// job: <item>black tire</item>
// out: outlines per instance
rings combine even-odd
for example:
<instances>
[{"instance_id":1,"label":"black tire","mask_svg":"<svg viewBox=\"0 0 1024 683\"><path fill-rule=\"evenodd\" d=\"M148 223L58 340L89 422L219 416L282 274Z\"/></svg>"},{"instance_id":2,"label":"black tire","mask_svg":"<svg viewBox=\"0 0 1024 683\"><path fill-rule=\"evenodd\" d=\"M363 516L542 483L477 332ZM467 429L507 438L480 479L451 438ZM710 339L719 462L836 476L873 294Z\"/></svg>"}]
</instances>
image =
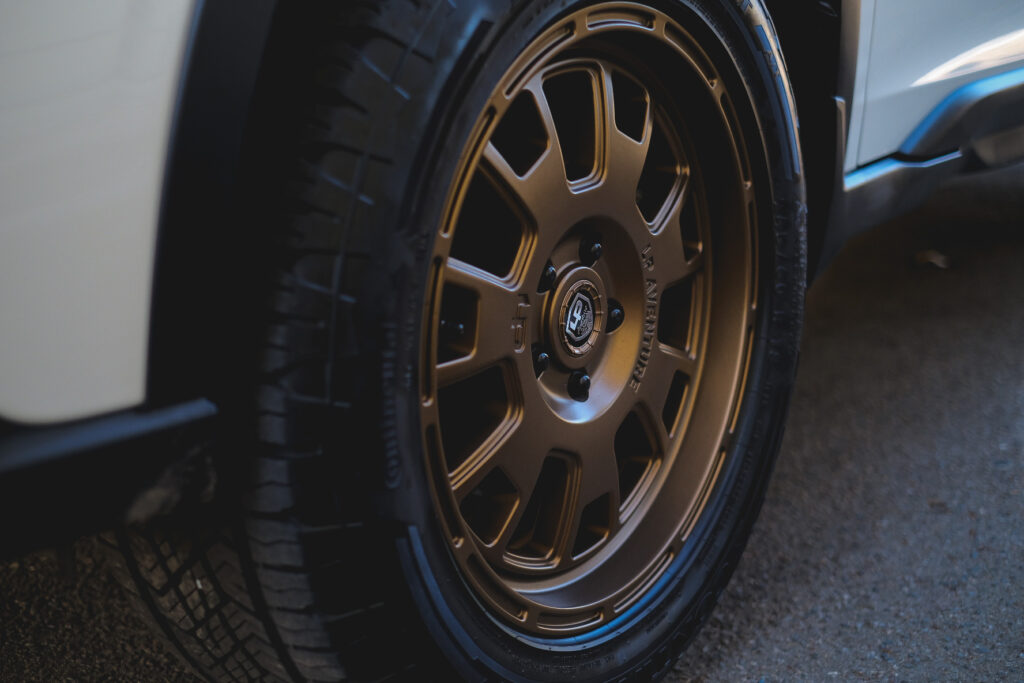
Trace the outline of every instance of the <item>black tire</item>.
<instances>
[{"instance_id":1,"label":"black tire","mask_svg":"<svg viewBox=\"0 0 1024 683\"><path fill-rule=\"evenodd\" d=\"M797 360L806 273L805 201L792 99L775 34L758 0L649 0L707 41L703 46L725 76L744 131L760 209L757 317L737 428L715 488L686 554L651 591L645 608L610 635L573 647L547 648L513 635L490 618L461 580L440 531L427 480L421 435L416 426L418 342L431 248L446 189L479 108L511 59L542 29L581 3L564 0L313 2L281 14L275 29L279 61L267 69L289 95L270 118L292 124L276 143L290 178L276 184L285 198L270 215L267 243L273 272L255 399L256 416L238 439L244 445L221 465L221 479L237 484L221 498L232 513L221 527L199 531L151 527L118 534L129 582L173 648L208 680L551 680L655 680L668 671L707 618L739 558L760 507L781 437Z\"/></svg>"}]
</instances>

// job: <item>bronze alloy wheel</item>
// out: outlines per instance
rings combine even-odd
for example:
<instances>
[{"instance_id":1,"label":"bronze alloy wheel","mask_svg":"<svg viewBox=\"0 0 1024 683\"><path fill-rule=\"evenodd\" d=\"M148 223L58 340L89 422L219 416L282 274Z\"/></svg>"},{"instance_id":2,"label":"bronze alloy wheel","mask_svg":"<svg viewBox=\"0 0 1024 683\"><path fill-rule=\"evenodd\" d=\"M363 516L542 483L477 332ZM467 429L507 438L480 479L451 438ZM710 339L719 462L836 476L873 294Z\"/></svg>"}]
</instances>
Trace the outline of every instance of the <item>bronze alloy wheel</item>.
<instances>
[{"instance_id":1,"label":"bronze alloy wheel","mask_svg":"<svg viewBox=\"0 0 1024 683\"><path fill-rule=\"evenodd\" d=\"M221 416L205 445L169 474L199 500L216 486L217 503L116 533L121 575L184 662L210 681L486 681L595 683L660 680L707 621L751 534L778 449L795 371L806 281L805 191L794 102L777 35L761 0L328 0L277 3L244 135L237 196L247 206L222 226L223 260L236 283L211 299L222 303L230 339L214 339L203 359ZM196 248L179 235L169 253ZM201 88L190 88L184 106L196 106ZM189 334L205 341L201 317Z\"/></svg>"},{"instance_id":2,"label":"bronze alloy wheel","mask_svg":"<svg viewBox=\"0 0 1024 683\"><path fill-rule=\"evenodd\" d=\"M423 347L422 423L435 500L453 555L472 590L507 627L542 636L571 636L596 629L628 610L660 577L682 548L715 482L737 415L755 314L757 208L740 129L721 79L692 37L665 14L620 1L595 5L569 15L538 37L508 69L479 118L460 164L436 241ZM711 194L726 198L735 210L711 214ZM708 151L696 141L713 133L718 146ZM682 88L672 70L685 70L693 76ZM704 109L686 104L699 98L714 105Z\"/></svg>"}]
</instances>

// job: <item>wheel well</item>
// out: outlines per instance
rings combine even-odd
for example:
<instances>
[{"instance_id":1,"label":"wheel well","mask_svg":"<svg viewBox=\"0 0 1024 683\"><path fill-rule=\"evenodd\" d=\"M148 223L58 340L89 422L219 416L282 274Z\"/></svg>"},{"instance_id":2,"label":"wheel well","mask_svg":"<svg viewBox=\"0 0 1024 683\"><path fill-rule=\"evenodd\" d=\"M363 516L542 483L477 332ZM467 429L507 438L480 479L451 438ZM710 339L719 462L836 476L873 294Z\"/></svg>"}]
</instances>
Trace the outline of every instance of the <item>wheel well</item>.
<instances>
[{"instance_id":1,"label":"wheel well","mask_svg":"<svg viewBox=\"0 0 1024 683\"><path fill-rule=\"evenodd\" d=\"M839 93L840 67L842 0L766 0L766 5L778 34L796 98L800 127L800 137L808 196L808 214L809 280L816 274L833 197L837 189L837 168L839 151L838 112L836 98Z\"/></svg>"}]
</instances>

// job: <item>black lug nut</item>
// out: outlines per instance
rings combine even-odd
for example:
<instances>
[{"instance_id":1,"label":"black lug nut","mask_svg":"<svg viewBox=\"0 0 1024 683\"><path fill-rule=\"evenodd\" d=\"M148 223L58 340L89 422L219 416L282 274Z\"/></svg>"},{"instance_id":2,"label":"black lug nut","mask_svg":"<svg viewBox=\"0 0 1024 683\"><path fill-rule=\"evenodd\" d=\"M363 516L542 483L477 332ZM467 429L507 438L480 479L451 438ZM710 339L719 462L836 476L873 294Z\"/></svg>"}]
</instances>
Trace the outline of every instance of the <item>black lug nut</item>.
<instances>
[{"instance_id":1,"label":"black lug nut","mask_svg":"<svg viewBox=\"0 0 1024 683\"><path fill-rule=\"evenodd\" d=\"M609 301L609 306L607 332L609 333L620 327L624 320L624 310L621 304L617 301L613 299Z\"/></svg>"},{"instance_id":2,"label":"black lug nut","mask_svg":"<svg viewBox=\"0 0 1024 683\"><path fill-rule=\"evenodd\" d=\"M578 401L586 401L589 396L589 391L591 384L591 380L588 374L582 370L576 370L570 376L568 386L569 393L572 398Z\"/></svg>"},{"instance_id":3,"label":"black lug nut","mask_svg":"<svg viewBox=\"0 0 1024 683\"><path fill-rule=\"evenodd\" d=\"M587 237L582 240L579 247L579 257L581 262L587 266L592 266L601 256L603 252L602 245L597 237Z\"/></svg>"},{"instance_id":4,"label":"black lug nut","mask_svg":"<svg viewBox=\"0 0 1024 683\"><path fill-rule=\"evenodd\" d=\"M557 272L554 266L549 261L545 267L540 279L537 289L538 293L543 293L551 289L554 285L555 280L557 276Z\"/></svg>"},{"instance_id":5,"label":"black lug nut","mask_svg":"<svg viewBox=\"0 0 1024 683\"><path fill-rule=\"evenodd\" d=\"M536 376L538 377L547 370L550 364L550 357L548 353L535 346L534 349L534 358L533 362Z\"/></svg>"}]
</instances>

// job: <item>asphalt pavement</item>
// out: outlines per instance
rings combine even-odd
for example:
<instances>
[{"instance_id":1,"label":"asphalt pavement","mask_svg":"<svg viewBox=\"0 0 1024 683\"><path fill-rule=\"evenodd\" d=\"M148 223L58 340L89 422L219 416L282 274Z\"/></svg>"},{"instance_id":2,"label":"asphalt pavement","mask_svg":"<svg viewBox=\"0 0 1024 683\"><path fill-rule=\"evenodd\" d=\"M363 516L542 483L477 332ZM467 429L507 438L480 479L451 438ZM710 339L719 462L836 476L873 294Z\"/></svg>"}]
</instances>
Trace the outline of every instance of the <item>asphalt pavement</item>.
<instances>
[{"instance_id":1,"label":"asphalt pavement","mask_svg":"<svg viewBox=\"0 0 1024 683\"><path fill-rule=\"evenodd\" d=\"M708 624L668 680L675 681L1024 681L1024 167L952 185L922 210L855 239L810 290L801 364L786 435L764 508L738 570ZM106 571L106 561L95 539L85 538L65 554L41 553L0 564L0 681L193 681L161 645Z\"/></svg>"},{"instance_id":2,"label":"asphalt pavement","mask_svg":"<svg viewBox=\"0 0 1024 683\"><path fill-rule=\"evenodd\" d=\"M673 681L1024 681L1024 169L979 177L949 188L924 209L854 240L810 290L799 372L785 439L762 513L738 569L712 617L674 673Z\"/></svg>"}]
</instances>

